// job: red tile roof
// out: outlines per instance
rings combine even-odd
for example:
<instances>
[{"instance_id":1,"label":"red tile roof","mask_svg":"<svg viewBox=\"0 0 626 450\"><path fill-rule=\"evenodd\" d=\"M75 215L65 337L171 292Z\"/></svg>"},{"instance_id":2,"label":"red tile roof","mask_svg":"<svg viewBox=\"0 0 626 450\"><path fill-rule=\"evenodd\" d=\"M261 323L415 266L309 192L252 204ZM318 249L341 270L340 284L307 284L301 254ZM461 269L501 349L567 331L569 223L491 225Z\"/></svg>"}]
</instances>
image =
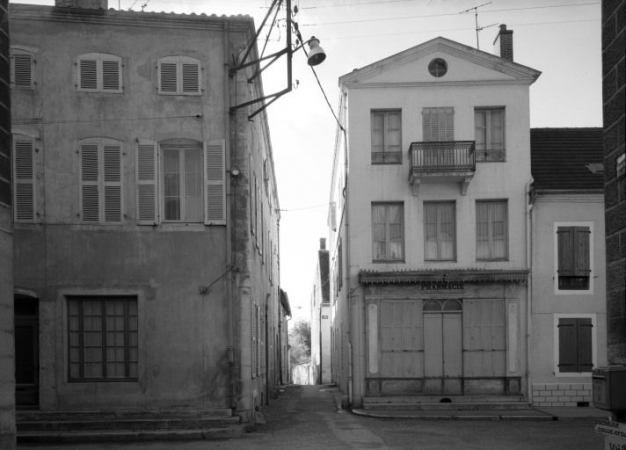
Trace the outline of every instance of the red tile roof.
<instances>
[{"instance_id":1,"label":"red tile roof","mask_svg":"<svg viewBox=\"0 0 626 450\"><path fill-rule=\"evenodd\" d=\"M604 176L601 164L603 163L603 128L536 128L531 130L531 170L534 181L533 188L537 190L602 190L604 185Z\"/></svg>"}]
</instances>

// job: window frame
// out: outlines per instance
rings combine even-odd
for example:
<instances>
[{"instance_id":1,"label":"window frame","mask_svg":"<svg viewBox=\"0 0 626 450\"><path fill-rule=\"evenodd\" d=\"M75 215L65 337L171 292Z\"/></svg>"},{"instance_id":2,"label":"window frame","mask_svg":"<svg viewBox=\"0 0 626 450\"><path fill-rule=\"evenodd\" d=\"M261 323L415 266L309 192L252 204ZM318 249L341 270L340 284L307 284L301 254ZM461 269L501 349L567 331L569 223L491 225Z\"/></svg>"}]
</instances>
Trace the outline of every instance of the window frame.
<instances>
[{"instance_id":1,"label":"window frame","mask_svg":"<svg viewBox=\"0 0 626 450\"><path fill-rule=\"evenodd\" d=\"M594 257L594 222L555 222L553 231L554 249L554 270L553 274L554 284L554 291L555 295L592 295L594 292L594 280L595 276ZM559 228L569 228L567 227L589 228L589 285L588 289L559 289L559 245L558 232Z\"/></svg>"},{"instance_id":2,"label":"window frame","mask_svg":"<svg viewBox=\"0 0 626 450\"><path fill-rule=\"evenodd\" d=\"M506 112L504 106L495 106L491 107L474 107L474 134L476 158L476 162L506 162ZM501 112L501 140L502 144L501 148L493 147L492 140L492 114L495 112ZM478 146L477 134L478 128L476 117L481 112L485 113L485 124L484 128L485 138L485 149L479 149Z\"/></svg>"},{"instance_id":3,"label":"window frame","mask_svg":"<svg viewBox=\"0 0 626 450\"><path fill-rule=\"evenodd\" d=\"M372 109L370 112L370 121L371 139L370 143L371 151L371 163L374 165L383 165L402 164L402 108L391 108L389 109ZM389 142L390 128L390 116L398 114L399 126L399 134L398 151L393 151L388 149L392 146ZM375 152L374 137L374 118L378 116L382 116L382 151Z\"/></svg>"},{"instance_id":4,"label":"window frame","mask_svg":"<svg viewBox=\"0 0 626 450\"><path fill-rule=\"evenodd\" d=\"M404 202L391 201L389 202L371 202L371 240L372 262L375 263L405 263L406 253L405 247L406 239L405 214L404 209ZM385 256L382 260L376 258L375 244L381 241L375 241L374 218L375 220L374 209L376 207L385 207ZM392 258L391 255L390 245L392 241L390 228L391 224L389 219L390 215L388 211L390 206L396 206L400 208L400 222L401 242L400 246L401 254L398 258Z\"/></svg>"},{"instance_id":5,"label":"window frame","mask_svg":"<svg viewBox=\"0 0 626 450\"><path fill-rule=\"evenodd\" d=\"M475 205L475 210L476 242L476 261L509 261L509 224L508 199L490 199L488 200L476 200ZM504 256L493 256L493 245L494 240L493 235L493 222L489 220L491 216L490 212L487 213L488 218L487 225L488 229L487 244L489 248L489 256L487 257L480 258L478 250L479 242L479 225L478 221L479 217L479 205L490 205L493 204L504 205L504 220L505 224L504 237Z\"/></svg>"},{"instance_id":6,"label":"window frame","mask_svg":"<svg viewBox=\"0 0 626 450\"><path fill-rule=\"evenodd\" d=\"M78 92L93 93L118 94L123 92L124 88L123 79L123 67L122 58L116 55L101 53L89 53L80 55L76 58L76 87ZM95 88L83 87L83 61L93 61L95 64ZM117 75L118 79L117 88L108 88L105 82L105 63L116 63L117 69Z\"/></svg>"},{"instance_id":7,"label":"window frame","mask_svg":"<svg viewBox=\"0 0 626 450\"><path fill-rule=\"evenodd\" d=\"M100 382L135 382L139 380L140 366L140 355L139 298L135 295L67 295L65 298L66 312L65 316L67 321L66 331L67 359L66 365L67 373L67 381L71 383ZM84 301L94 301L100 303L100 330L91 330L101 332L101 359L100 363L102 376L98 377L85 377L85 324ZM116 316L107 316L106 301L123 301L123 352L124 376L120 377L107 376L108 372L107 366L109 354L107 350L111 349L108 343L109 331L107 317L118 317ZM79 311L77 328L73 329L71 302L79 302L77 307ZM78 345L72 345L72 333L77 333ZM72 371L72 364L77 364L79 373L76 377ZM73 348L78 348L77 360L73 359ZM135 344L131 344L131 333L135 333ZM131 364L135 364L136 375L132 375ZM134 314L131 314L131 305L134 301ZM131 321L134 316L135 320L134 329L131 325ZM136 356L134 361L131 354L134 349Z\"/></svg>"},{"instance_id":8,"label":"window frame","mask_svg":"<svg viewBox=\"0 0 626 450\"><path fill-rule=\"evenodd\" d=\"M424 261L429 262L457 262L457 245L458 241L457 230L457 220L456 201L452 200L448 201L423 201L423 222L424 254ZM437 210L436 222L437 238L436 236L437 252L437 257L429 257L428 252L428 229L426 208L431 205L437 205L439 206L448 205L452 206L453 241L452 258L444 258L440 256L441 252L441 248L440 247L443 241L440 240L440 234L444 232L440 227L440 212Z\"/></svg>"},{"instance_id":9,"label":"window frame","mask_svg":"<svg viewBox=\"0 0 626 450\"><path fill-rule=\"evenodd\" d=\"M554 314L554 374L558 377L573 377L588 376L591 374L591 370L588 372L569 372L560 370L560 334L559 325L561 319L591 319L591 361L593 367L597 367L597 315L592 313L587 314L583 313L579 314L575 313L568 313L564 314Z\"/></svg>"},{"instance_id":10,"label":"window frame","mask_svg":"<svg viewBox=\"0 0 626 450\"><path fill-rule=\"evenodd\" d=\"M181 55L172 55L159 58L157 64L157 92L161 95L174 95L197 96L203 95L202 83L203 79L202 75L203 69L201 60L193 57ZM197 77L195 81L197 84L197 90L193 91L185 89L185 66L197 66ZM175 90L165 90L166 83L172 84L171 80L164 79L163 68L163 64L175 65L175 71L173 83L175 84Z\"/></svg>"},{"instance_id":11,"label":"window frame","mask_svg":"<svg viewBox=\"0 0 626 450\"><path fill-rule=\"evenodd\" d=\"M36 85L35 76L35 67L36 62L35 57L35 52L19 47L12 47L10 50L10 86L12 89L23 90L34 90ZM29 69L28 70L29 79L27 83L22 84L17 82L17 73L18 73L16 65L17 60L24 57L29 58L28 65Z\"/></svg>"}]
</instances>

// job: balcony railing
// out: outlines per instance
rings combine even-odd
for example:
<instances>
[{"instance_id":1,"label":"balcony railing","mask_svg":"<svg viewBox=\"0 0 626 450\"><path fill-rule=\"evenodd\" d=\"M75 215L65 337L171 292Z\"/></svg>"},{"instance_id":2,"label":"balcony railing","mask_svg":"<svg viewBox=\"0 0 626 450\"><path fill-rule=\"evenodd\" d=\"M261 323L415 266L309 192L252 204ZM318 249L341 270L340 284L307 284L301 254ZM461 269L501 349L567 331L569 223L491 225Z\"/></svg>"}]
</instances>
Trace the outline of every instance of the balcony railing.
<instances>
[{"instance_id":1,"label":"balcony railing","mask_svg":"<svg viewBox=\"0 0 626 450\"><path fill-rule=\"evenodd\" d=\"M476 170L475 141L443 141L441 142L413 142L409 147L410 168L409 181L416 195L422 181L428 182L451 181L462 181L462 193L465 194L468 185Z\"/></svg>"}]
</instances>

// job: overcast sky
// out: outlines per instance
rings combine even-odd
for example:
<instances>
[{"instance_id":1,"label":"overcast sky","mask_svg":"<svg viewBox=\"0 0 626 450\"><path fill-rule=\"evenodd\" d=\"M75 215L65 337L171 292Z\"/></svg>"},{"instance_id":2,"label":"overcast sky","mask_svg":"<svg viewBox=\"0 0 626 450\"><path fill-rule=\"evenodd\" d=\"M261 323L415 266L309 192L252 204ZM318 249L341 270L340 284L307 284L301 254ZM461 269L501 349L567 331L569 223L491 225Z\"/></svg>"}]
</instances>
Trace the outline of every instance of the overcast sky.
<instances>
[{"instance_id":1,"label":"overcast sky","mask_svg":"<svg viewBox=\"0 0 626 450\"><path fill-rule=\"evenodd\" d=\"M578 0L420 0L292 0L292 5L299 8L294 20L298 23L304 39L317 36L327 54L327 60L315 69L332 108L336 111L339 95L337 78L349 72L439 36L473 47L477 47L474 7L478 7L479 49L492 53L492 44L501 23L514 32L514 60L543 73L530 89L530 118L532 127L598 127L602 126L601 79L601 1ZM281 212L281 286L288 293L295 318L308 317L319 239L328 235L326 227L330 177L336 127L335 118L307 64L305 54L300 50L294 57L294 80L298 79L298 87L271 105L268 109ZM109 7L126 10L228 15L248 14L254 17L256 26L260 25L272 0L109 0ZM263 80L266 95L286 87L285 67L277 63L275 68L264 73ZM284 46L286 29L283 21L276 27L269 40L268 53ZM28 0L19 3L53 4L54 0ZM261 35L262 45L267 34L265 29Z\"/></svg>"}]
</instances>

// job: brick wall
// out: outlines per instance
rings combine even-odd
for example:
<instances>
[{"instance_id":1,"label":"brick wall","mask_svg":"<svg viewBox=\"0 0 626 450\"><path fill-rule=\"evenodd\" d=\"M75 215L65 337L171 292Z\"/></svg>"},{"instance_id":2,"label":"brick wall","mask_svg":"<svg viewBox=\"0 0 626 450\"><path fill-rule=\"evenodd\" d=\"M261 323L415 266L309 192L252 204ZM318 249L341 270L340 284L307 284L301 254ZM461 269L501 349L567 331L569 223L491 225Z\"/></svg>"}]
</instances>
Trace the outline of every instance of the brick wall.
<instances>
[{"instance_id":1,"label":"brick wall","mask_svg":"<svg viewBox=\"0 0 626 450\"><path fill-rule=\"evenodd\" d=\"M626 150L625 144L626 122L626 44L626 0L602 0L602 52L604 139L606 247L607 261L607 310L608 354L609 364L626 364L626 201L624 176L618 177L616 169L617 160Z\"/></svg>"},{"instance_id":2,"label":"brick wall","mask_svg":"<svg viewBox=\"0 0 626 450\"><path fill-rule=\"evenodd\" d=\"M533 398L533 406L542 407L566 407L589 406L592 401L592 387L591 383L551 383L547 384L532 384Z\"/></svg>"}]
</instances>

